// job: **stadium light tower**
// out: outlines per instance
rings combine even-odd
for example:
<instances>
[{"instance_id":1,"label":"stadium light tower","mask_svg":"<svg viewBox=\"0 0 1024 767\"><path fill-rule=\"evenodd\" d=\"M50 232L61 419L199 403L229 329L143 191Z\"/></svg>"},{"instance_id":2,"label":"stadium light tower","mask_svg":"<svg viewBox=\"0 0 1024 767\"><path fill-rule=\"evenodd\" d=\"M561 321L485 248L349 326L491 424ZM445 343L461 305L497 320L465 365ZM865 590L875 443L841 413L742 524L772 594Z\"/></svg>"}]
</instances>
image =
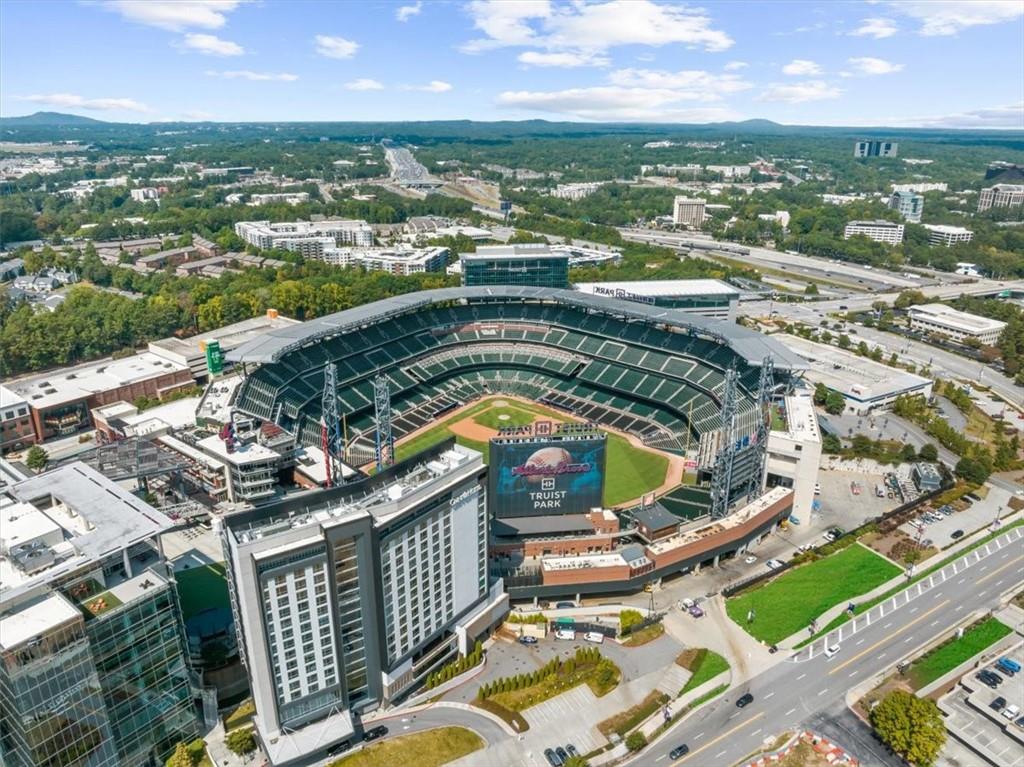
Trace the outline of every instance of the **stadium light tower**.
<instances>
[{"instance_id":1,"label":"stadium light tower","mask_svg":"<svg viewBox=\"0 0 1024 767\"><path fill-rule=\"evenodd\" d=\"M326 483L329 488L336 484L338 472L338 457L341 453L343 445L342 441L338 400L337 368L333 362L325 366L321 407L322 411L321 420L321 446L325 456L326 472Z\"/></svg>"},{"instance_id":2,"label":"stadium light tower","mask_svg":"<svg viewBox=\"0 0 1024 767\"><path fill-rule=\"evenodd\" d=\"M755 446L756 454L756 469L751 476L747 492L748 498L757 497L764 488L768 450L768 443L772 420L772 400L774 388L774 358L769 355L763 358L760 374L757 396L758 417Z\"/></svg>"},{"instance_id":3,"label":"stadium light tower","mask_svg":"<svg viewBox=\"0 0 1024 767\"><path fill-rule=\"evenodd\" d=\"M394 464L394 441L392 428L391 405L389 379L383 375L379 375L373 380L376 429L376 459L378 471Z\"/></svg>"},{"instance_id":4,"label":"stadium light tower","mask_svg":"<svg viewBox=\"0 0 1024 767\"><path fill-rule=\"evenodd\" d=\"M736 426L738 405L737 400L737 371L732 365L726 372L721 412L721 439L715 462L712 480L711 498L712 502L711 515L714 520L726 516L728 512L733 473L737 452Z\"/></svg>"}]
</instances>

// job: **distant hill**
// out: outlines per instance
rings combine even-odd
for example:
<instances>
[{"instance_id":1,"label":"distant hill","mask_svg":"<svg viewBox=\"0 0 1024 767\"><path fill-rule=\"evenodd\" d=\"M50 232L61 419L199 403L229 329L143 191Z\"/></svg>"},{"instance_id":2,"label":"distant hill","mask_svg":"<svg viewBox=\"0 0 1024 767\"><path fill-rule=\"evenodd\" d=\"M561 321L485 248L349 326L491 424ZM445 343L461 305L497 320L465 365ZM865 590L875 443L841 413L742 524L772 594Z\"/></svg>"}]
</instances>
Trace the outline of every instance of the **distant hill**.
<instances>
[{"instance_id":1,"label":"distant hill","mask_svg":"<svg viewBox=\"0 0 1024 767\"><path fill-rule=\"evenodd\" d=\"M0 118L0 125L7 127L42 127L51 126L55 127L66 126L97 126L109 124L103 121L79 115L41 111L29 115L4 118Z\"/></svg>"}]
</instances>

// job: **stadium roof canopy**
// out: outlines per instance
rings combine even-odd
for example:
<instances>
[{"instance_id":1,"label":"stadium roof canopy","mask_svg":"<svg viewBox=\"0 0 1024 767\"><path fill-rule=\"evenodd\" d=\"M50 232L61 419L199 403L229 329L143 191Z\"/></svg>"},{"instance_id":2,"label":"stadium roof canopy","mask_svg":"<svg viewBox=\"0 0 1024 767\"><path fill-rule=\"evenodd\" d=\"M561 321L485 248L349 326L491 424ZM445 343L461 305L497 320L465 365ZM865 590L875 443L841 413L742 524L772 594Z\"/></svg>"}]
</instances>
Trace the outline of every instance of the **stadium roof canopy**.
<instances>
[{"instance_id":1,"label":"stadium roof canopy","mask_svg":"<svg viewBox=\"0 0 1024 767\"><path fill-rule=\"evenodd\" d=\"M481 286L446 288L404 294L353 308L295 325L274 329L228 352L226 357L234 362L263 363L276 362L289 352L318 340L349 332L418 309L455 301L483 302L530 301L559 304L583 311L597 311L614 317L670 326L711 339L728 346L749 365L759 366L767 355L773 356L776 368L789 371L806 369L806 362L770 337L736 324L704 317L669 308L652 306L599 295L592 295L570 290L523 286Z\"/></svg>"}]
</instances>

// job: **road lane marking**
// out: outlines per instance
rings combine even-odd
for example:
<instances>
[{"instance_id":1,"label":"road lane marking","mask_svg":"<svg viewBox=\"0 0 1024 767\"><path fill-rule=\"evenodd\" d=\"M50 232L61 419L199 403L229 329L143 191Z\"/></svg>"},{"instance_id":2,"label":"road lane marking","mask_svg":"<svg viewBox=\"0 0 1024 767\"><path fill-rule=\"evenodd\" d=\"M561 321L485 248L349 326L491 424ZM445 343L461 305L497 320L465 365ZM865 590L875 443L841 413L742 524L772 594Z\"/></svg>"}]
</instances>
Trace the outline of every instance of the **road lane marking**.
<instances>
[{"instance_id":1,"label":"road lane marking","mask_svg":"<svg viewBox=\"0 0 1024 767\"><path fill-rule=\"evenodd\" d=\"M667 758L668 756L667 754L663 754L655 759L655 762L659 762Z\"/></svg>"},{"instance_id":2,"label":"road lane marking","mask_svg":"<svg viewBox=\"0 0 1024 767\"><path fill-rule=\"evenodd\" d=\"M929 624L929 627L933 627L939 623L941 619L938 619Z\"/></svg>"},{"instance_id":3,"label":"road lane marking","mask_svg":"<svg viewBox=\"0 0 1024 767\"><path fill-rule=\"evenodd\" d=\"M1019 562L1024 559L1024 556L1019 556L999 568L988 575L981 578L976 581L978 585L992 578L1003 570Z\"/></svg>"},{"instance_id":4,"label":"road lane marking","mask_svg":"<svg viewBox=\"0 0 1024 767\"><path fill-rule=\"evenodd\" d=\"M828 688L824 688L824 689L820 691L817 695L820 697L821 696L828 692Z\"/></svg>"},{"instance_id":5,"label":"road lane marking","mask_svg":"<svg viewBox=\"0 0 1024 767\"><path fill-rule=\"evenodd\" d=\"M702 737L705 734L702 730L702 732L698 734L693 737L693 740L696 740Z\"/></svg>"},{"instance_id":6,"label":"road lane marking","mask_svg":"<svg viewBox=\"0 0 1024 767\"><path fill-rule=\"evenodd\" d=\"M860 658L888 642L893 638L898 635L905 632L917 623L925 619L931 614L948 604L948 599L929 610L903 627L897 630L890 636L883 639L862 651L828 673L832 675L858 660ZM884 653L879 658L884 657Z\"/></svg>"},{"instance_id":7,"label":"road lane marking","mask_svg":"<svg viewBox=\"0 0 1024 767\"><path fill-rule=\"evenodd\" d=\"M963 608L963 604L959 605L955 608L955 611L961 611Z\"/></svg>"},{"instance_id":8,"label":"road lane marking","mask_svg":"<svg viewBox=\"0 0 1024 767\"><path fill-rule=\"evenodd\" d=\"M715 758L719 758L723 756L727 753L727 750L723 750L717 754Z\"/></svg>"},{"instance_id":9,"label":"road lane marking","mask_svg":"<svg viewBox=\"0 0 1024 767\"><path fill-rule=\"evenodd\" d=\"M851 678L855 676L860 672L857 671L853 671L847 676L850 678Z\"/></svg>"},{"instance_id":10,"label":"road lane marking","mask_svg":"<svg viewBox=\"0 0 1024 767\"><path fill-rule=\"evenodd\" d=\"M737 731L752 724L752 723L765 716L765 712L760 712L744 722L737 725L723 733L703 746L692 751L673 764L680 764L693 757L724 739L730 736ZM717 758L726 752L722 751L719 755L714 758Z\"/></svg>"},{"instance_id":11,"label":"road lane marking","mask_svg":"<svg viewBox=\"0 0 1024 767\"><path fill-rule=\"evenodd\" d=\"M785 716L787 716L787 717L796 712L797 709L795 708L792 709L786 712Z\"/></svg>"},{"instance_id":12,"label":"road lane marking","mask_svg":"<svg viewBox=\"0 0 1024 767\"><path fill-rule=\"evenodd\" d=\"M765 695L764 698L766 700L772 697L775 693L774 691Z\"/></svg>"},{"instance_id":13,"label":"road lane marking","mask_svg":"<svg viewBox=\"0 0 1024 767\"><path fill-rule=\"evenodd\" d=\"M879 660L883 659L886 657L887 653L881 653L878 657Z\"/></svg>"},{"instance_id":14,"label":"road lane marking","mask_svg":"<svg viewBox=\"0 0 1024 767\"><path fill-rule=\"evenodd\" d=\"M798 681L806 677L806 672L795 679Z\"/></svg>"},{"instance_id":15,"label":"road lane marking","mask_svg":"<svg viewBox=\"0 0 1024 767\"><path fill-rule=\"evenodd\" d=\"M863 638L854 644L857 646L858 646L864 643L865 639Z\"/></svg>"},{"instance_id":16,"label":"road lane marking","mask_svg":"<svg viewBox=\"0 0 1024 767\"><path fill-rule=\"evenodd\" d=\"M892 622L890 622L881 627L884 629L882 630L890 628L892 626Z\"/></svg>"},{"instance_id":17,"label":"road lane marking","mask_svg":"<svg viewBox=\"0 0 1024 767\"><path fill-rule=\"evenodd\" d=\"M912 607L908 614L913 614L917 612L920 608L919 606L915 606L913 609Z\"/></svg>"}]
</instances>

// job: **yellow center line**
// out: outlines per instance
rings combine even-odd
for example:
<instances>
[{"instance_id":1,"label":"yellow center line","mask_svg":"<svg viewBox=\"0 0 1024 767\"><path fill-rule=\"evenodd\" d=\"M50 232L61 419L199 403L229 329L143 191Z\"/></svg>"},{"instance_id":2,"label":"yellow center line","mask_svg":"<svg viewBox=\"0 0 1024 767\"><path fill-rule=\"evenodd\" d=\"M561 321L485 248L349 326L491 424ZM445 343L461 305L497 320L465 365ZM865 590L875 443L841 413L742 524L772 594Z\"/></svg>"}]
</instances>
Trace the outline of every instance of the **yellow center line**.
<instances>
[{"instance_id":1,"label":"yellow center line","mask_svg":"<svg viewBox=\"0 0 1024 767\"><path fill-rule=\"evenodd\" d=\"M723 733L703 746L692 751L672 764L678 765L686 761L690 758L713 746L717 743L739 730L751 724L755 721L764 716L766 712L762 712L735 726L731 729Z\"/></svg>"},{"instance_id":2,"label":"yellow center line","mask_svg":"<svg viewBox=\"0 0 1024 767\"><path fill-rule=\"evenodd\" d=\"M901 628L891 633L887 637L872 645L830 671L829 676L837 673L857 660L898 636L946 605L951 601L947 599L942 602Z\"/></svg>"},{"instance_id":3,"label":"yellow center line","mask_svg":"<svg viewBox=\"0 0 1024 767\"><path fill-rule=\"evenodd\" d=\"M991 573L977 580L975 584L980 584L992 578L1003 570L1016 564L1022 560L1024 560L1024 555L1021 555L1002 566Z\"/></svg>"}]
</instances>

